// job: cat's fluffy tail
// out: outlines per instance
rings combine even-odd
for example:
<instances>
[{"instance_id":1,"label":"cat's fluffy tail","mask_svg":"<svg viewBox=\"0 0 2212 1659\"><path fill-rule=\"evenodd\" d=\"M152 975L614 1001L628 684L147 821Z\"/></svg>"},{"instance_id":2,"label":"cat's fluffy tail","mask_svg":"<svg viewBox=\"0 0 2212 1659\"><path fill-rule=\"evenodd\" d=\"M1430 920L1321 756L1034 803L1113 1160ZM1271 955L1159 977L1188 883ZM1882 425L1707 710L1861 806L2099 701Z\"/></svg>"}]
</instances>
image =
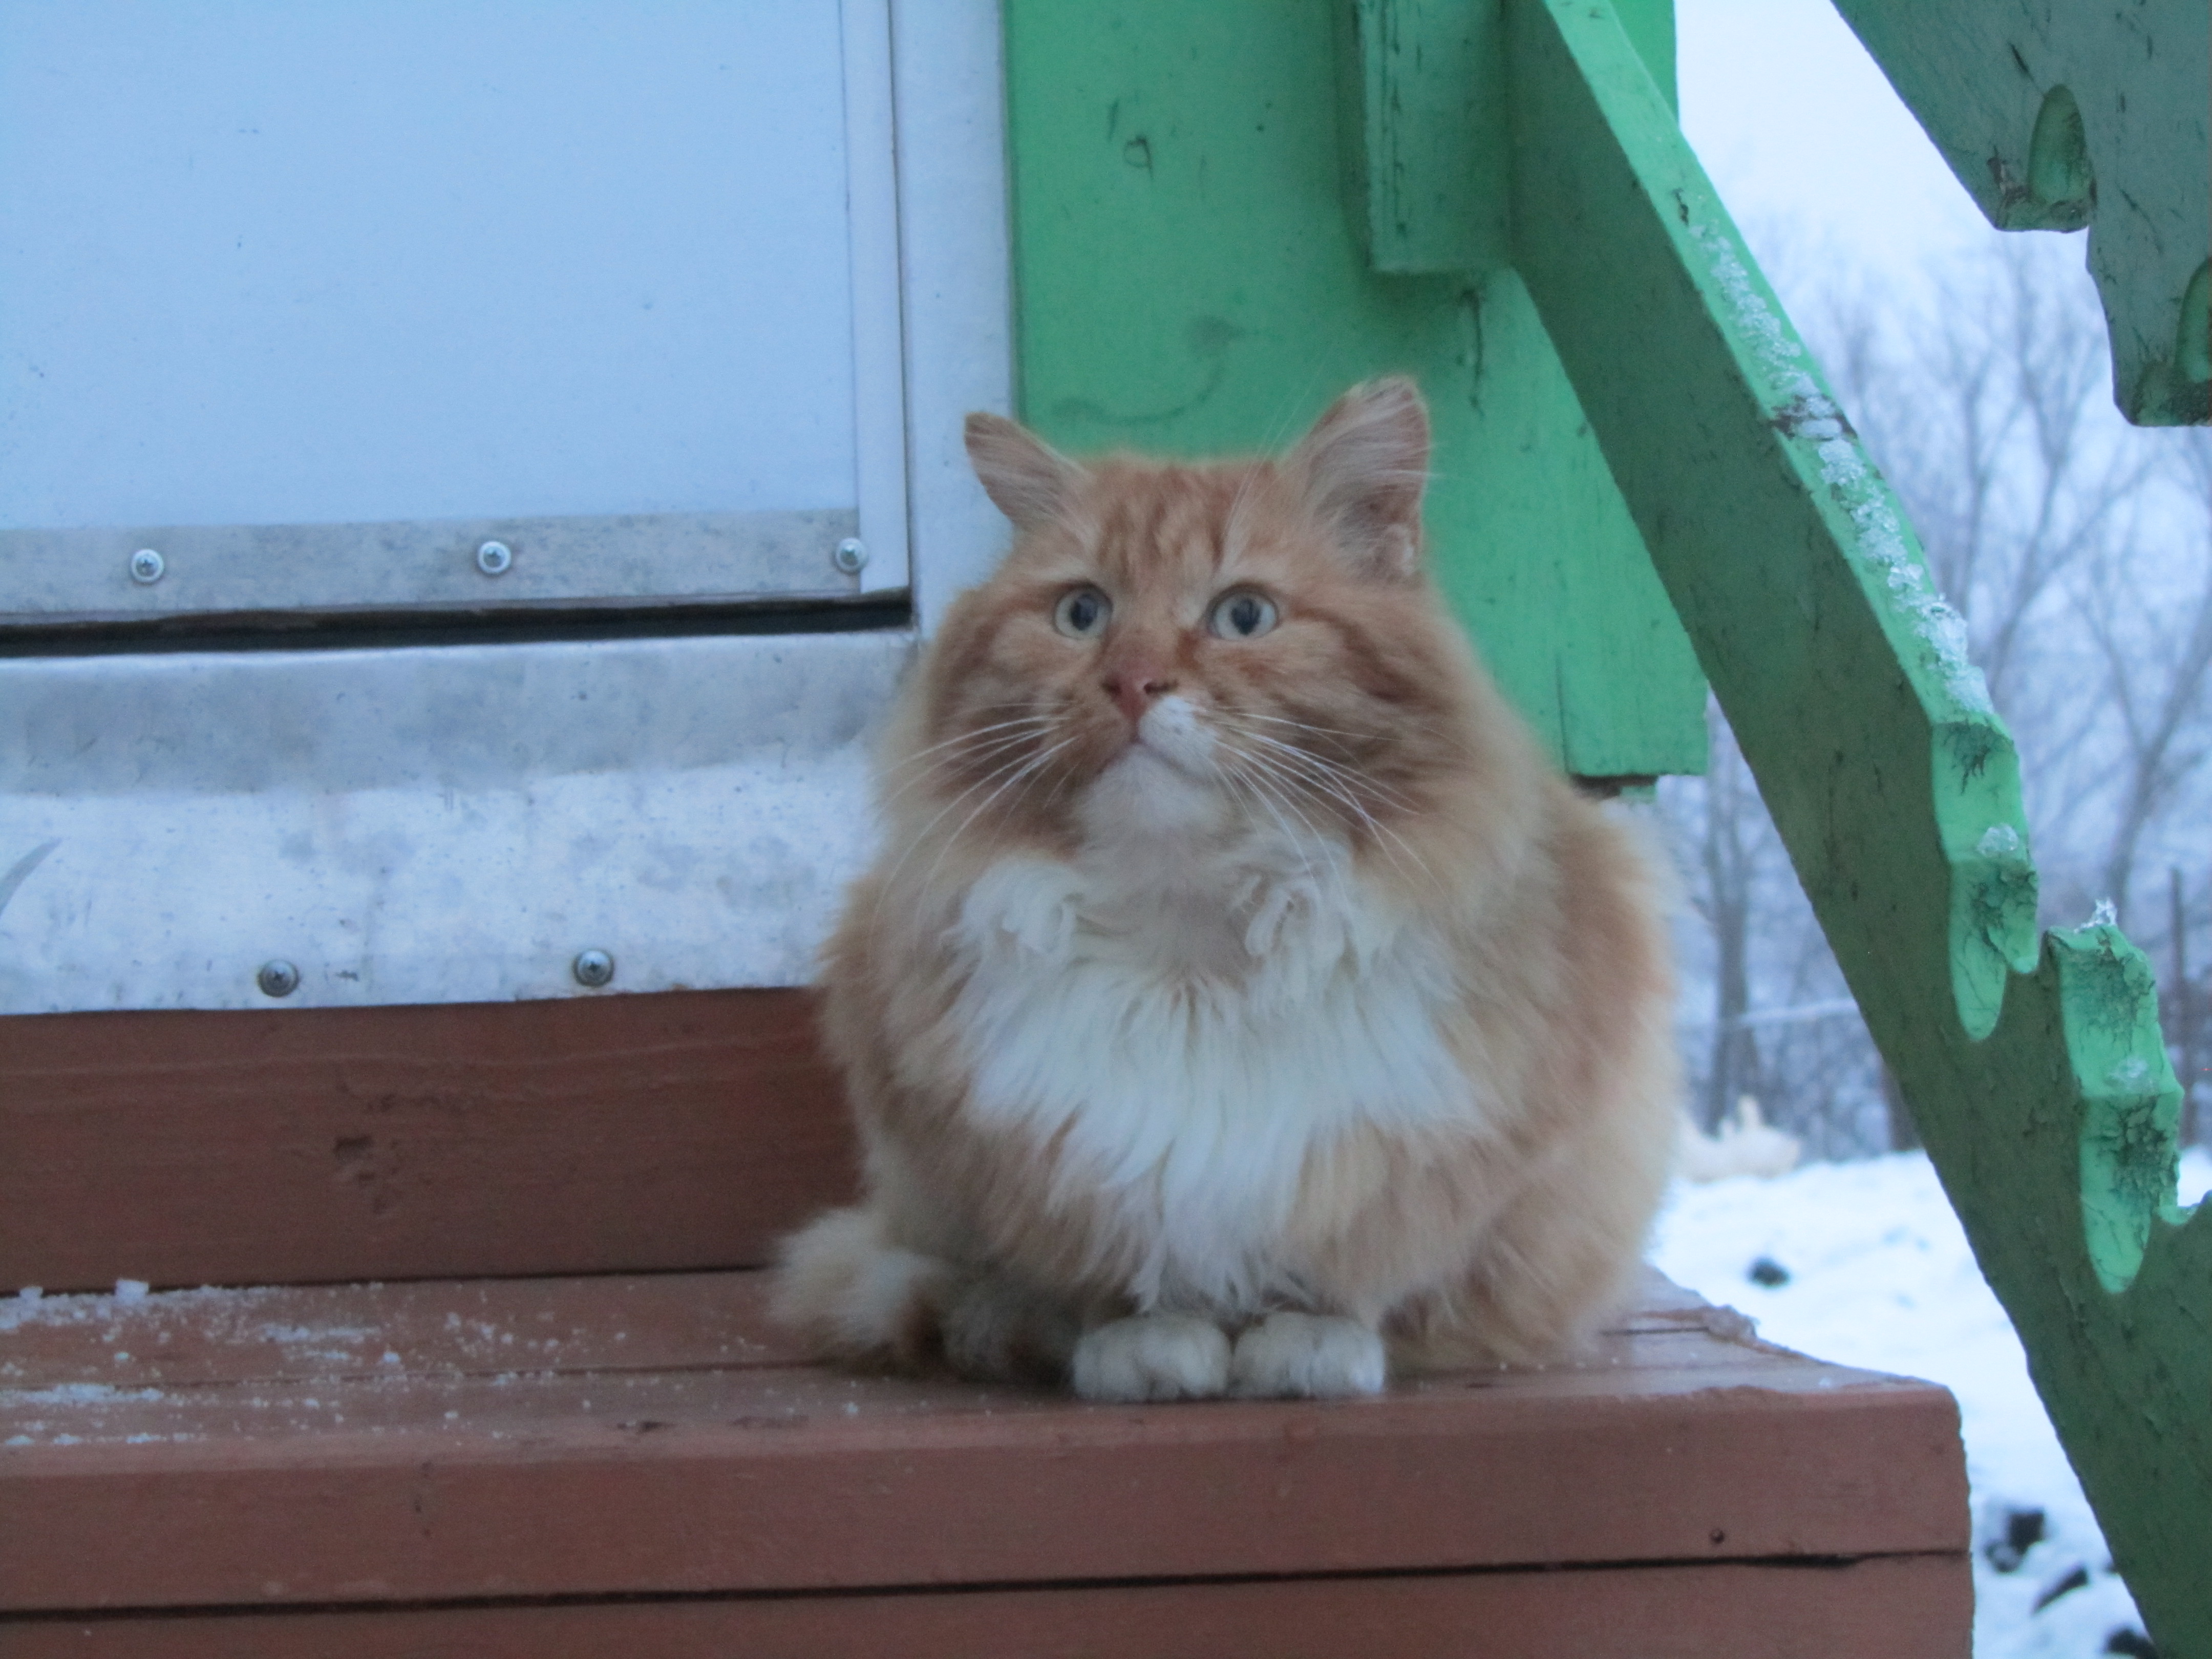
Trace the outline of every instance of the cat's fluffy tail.
<instances>
[{"instance_id":1,"label":"cat's fluffy tail","mask_svg":"<svg viewBox=\"0 0 2212 1659\"><path fill-rule=\"evenodd\" d=\"M895 1243L881 1215L871 1207L832 1210L784 1242L772 1293L771 1316L804 1338L817 1358L858 1367L914 1371L939 1367L975 1380L1064 1381L1082 1323L1077 1309L999 1273L977 1272Z\"/></svg>"},{"instance_id":2,"label":"cat's fluffy tail","mask_svg":"<svg viewBox=\"0 0 2212 1659\"><path fill-rule=\"evenodd\" d=\"M955 1290L955 1272L947 1263L889 1243L880 1216L872 1209L854 1207L830 1211L784 1242L772 1291L770 1316L803 1337L818 1357L854 1365L914 1370L927 1364L939 1351L944 1310Z\"/></svg>"}]
</instances>

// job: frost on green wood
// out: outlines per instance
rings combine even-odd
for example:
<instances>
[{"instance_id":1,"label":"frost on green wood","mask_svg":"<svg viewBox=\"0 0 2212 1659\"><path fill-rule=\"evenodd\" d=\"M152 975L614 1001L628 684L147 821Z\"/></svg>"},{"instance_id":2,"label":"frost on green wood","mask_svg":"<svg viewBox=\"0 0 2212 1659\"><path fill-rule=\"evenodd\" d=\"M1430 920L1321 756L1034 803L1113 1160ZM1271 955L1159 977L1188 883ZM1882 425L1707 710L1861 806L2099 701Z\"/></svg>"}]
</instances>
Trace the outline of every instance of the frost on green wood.
<instances>
[{"instance_id":1,"label":"frost on green wood","mask_svg":"<svg viewBox=\"0 0 2212 1659\"><path fill-rule=\"evenodd\" d=\"M2158 1024L2155 983L2147 961L2113 926L2096 924L2053 933L2051 945L2059 966L2063 1037L2081 1091L2080 1176L2085 1245L2100 1282L2107 1291L2124 1291L2136 1277L2155 1221L2182 1219L2176 1203L2179 1092Z\"/></svg>"},{"instance_id":2,"label":"frost on green wood","mask_svg":"<svg viewBox=\"0 0 2212 1659\"><path fill-rule=\"evenodd\" d=\"M1913 666L1936 738L1932 786L1952 881L1953 985L1961 1023L1978 1038L1997 1024L2007 975L2034 968L2037 883L2019 796L2016 751L1995 713L1982 671L1969 659L1966 622L1938 593L1901 509L1820 379L1817 366L1756 276L1716 202L1713 216L1688 230L1738 343L1753 362L1770 426L1791 445L1810 449L1811 471L1841 519L1837 540L1847 550L1899 659Z\"/></svg>"}]
</instances>

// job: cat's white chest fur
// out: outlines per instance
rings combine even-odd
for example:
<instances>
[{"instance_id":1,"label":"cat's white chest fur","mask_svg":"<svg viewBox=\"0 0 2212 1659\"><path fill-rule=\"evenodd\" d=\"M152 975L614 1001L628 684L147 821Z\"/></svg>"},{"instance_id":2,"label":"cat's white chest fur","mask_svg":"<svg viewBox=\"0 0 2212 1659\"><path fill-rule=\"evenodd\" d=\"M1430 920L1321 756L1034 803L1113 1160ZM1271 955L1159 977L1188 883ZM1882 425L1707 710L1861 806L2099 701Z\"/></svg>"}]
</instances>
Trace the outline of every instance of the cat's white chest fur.
<instances>
[{"instance_id":1,"label":"cat's white chest fur","mask_svg":"<svg viewBox=\"0 0 2212 1659\"><path fill-rule=\"evenodd\" d=\"M1341 857L1258 838L1200 854L1172 832L1145 842L1096 848L1074 864L1016 857L994 865L969 891L953 938L969 969L954 1013L971 1068L973 1110L1057 1147L1055 1201L1108 1206L1118 1242L1133 1245L1139 1263L1123 1287L1140 1305L1249 1310L1296 1294L1297 1267L1282 1247L1309 1151L1364 1121L1403 1130L1471 1119L1478 1107L1442 1036L1439 1017L1454 994L1443 947L1418 921L1366 890Z\"/></svg>"}]
</instances>

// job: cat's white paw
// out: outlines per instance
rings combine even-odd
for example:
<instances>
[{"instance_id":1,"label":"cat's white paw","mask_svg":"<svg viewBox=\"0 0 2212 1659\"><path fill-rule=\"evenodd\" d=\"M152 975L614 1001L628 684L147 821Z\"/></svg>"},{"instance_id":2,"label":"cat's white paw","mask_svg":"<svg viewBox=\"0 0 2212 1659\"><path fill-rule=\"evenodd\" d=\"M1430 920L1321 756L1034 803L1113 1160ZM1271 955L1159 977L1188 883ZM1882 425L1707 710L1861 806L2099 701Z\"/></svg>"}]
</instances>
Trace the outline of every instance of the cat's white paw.
<instances>
[{"instance_id":1,"label":"cat's white paw","mask_svg":"<svg viewBox=\"0 0 2212 1659\"><path fill-rule=\"evenodd\" d=\"M975 881L963 902L959 927L978 947L988 950L1012 945L1052 962L1066 960L1074 939L1080 890L1078 874L1067 866L1037 858L1017 857L1000 860Z\"/></svg>"},{"instance_id":2,"label":"cat's white paw","mask_svg":"<svg viewBox=\"0 0 2212 1659\"><path fill-rule=\"evenodd\" d=\"M1072 1365L1073 1389L1083 1398L1097 1401L1130 1401L1211 1397L1223 1394L1230 1378L1231 1351L1227 1337L1212 1322L1191 1316L1158 1314L1115 1320L1086 1333L1075 1346Z\"/></svg>"},{"instance_id":3,"label":"cat's white paw","mask_svg":"<svg viewBox=\"0 0 2212 1659\"><path fill-rule=\"evenodd\" d=\"M1249 956L1297 976L1328 972L1335 967L1349 943L1347 906L1352 902L1346 877L1340 872L1321 871L1258 877L1241 897L1247 912L1243 943Z\"/></svg>"},{"instance_id":4,"label":"cat's white paw","mask_svg":"<svg viewBox=\"0 0 2212 1659\"><path fill-rule=\"evenodd\" d=\"M1247 951L1256 959L1269 956L1283 940L1286 927L1293 926L1296 919L1311 920L1318 909L1319 895L1314 883L1308 879L1281 878L1255 881L1249 902L1252 906L1243 939Z\"/></svg>"},{"instance_id":5,"label":"cat's white paw","mask_svg":"<svg viewBox=\"0 0 2212 1659\"><path fill-rule=\"evenodd\" d=\"M1231 1357L1229 1387L1231 1393L1244 1397L1342 1397L1379 1394L1384 1387L1387 1369L1384 1348L1377 1334L1353 1319L1285 1311L1272 1314L1239 1334Z\"/></svg>"},{"instance_id":6,"label":"cat's white paw","mask_svg":"<svg viewBox=\"0 0 2212 1659\"><path fill-rule=\"evenodd\" d=\"M1255 966L1248 989L1256 1006L1267 1007L1309 1000L1344 967L1348 942L1347 884L1340 876L1325 884L1309 873L1280 873L1257 877L1241 896L1244 908L1243 945Z\"/></svg>"}]
</instances>

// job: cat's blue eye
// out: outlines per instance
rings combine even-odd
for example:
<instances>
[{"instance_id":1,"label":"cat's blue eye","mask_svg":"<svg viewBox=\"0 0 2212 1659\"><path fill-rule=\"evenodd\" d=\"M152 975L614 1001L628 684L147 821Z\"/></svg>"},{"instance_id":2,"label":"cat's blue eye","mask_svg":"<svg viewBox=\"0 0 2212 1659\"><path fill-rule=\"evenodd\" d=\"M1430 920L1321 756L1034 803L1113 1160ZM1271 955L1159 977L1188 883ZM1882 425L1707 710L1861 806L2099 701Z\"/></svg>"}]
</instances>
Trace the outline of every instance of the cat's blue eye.
<instances>
[{"instance_id":1,"label":"cat's blue eye","mask_svg":"<svg viewBox=\"0 0 2212 1659\"><path fill-rule=\"evenodd\" d=\"M1226 639L1250 639L1267 633L1276 625L1279 616L1273 603L1261 594L1248 591L1228 593L1215 603L1209 617L1210 630L1217 636Z\"/></svg>"},{"instance_id":2,"label":"cat's blue eye","mask_svg":"<svg viewBox=\"0 0 2212 1659\"><path fill-rule=\"evenodd\" d=\"M1056 629L1066 636L1079 639L1095 638L1102 632L1111 612L1111 600L1101 591L1092 586L1078 587L1061 596L1055 607L1054 619Z\"/></svg>"}]
</instances>

